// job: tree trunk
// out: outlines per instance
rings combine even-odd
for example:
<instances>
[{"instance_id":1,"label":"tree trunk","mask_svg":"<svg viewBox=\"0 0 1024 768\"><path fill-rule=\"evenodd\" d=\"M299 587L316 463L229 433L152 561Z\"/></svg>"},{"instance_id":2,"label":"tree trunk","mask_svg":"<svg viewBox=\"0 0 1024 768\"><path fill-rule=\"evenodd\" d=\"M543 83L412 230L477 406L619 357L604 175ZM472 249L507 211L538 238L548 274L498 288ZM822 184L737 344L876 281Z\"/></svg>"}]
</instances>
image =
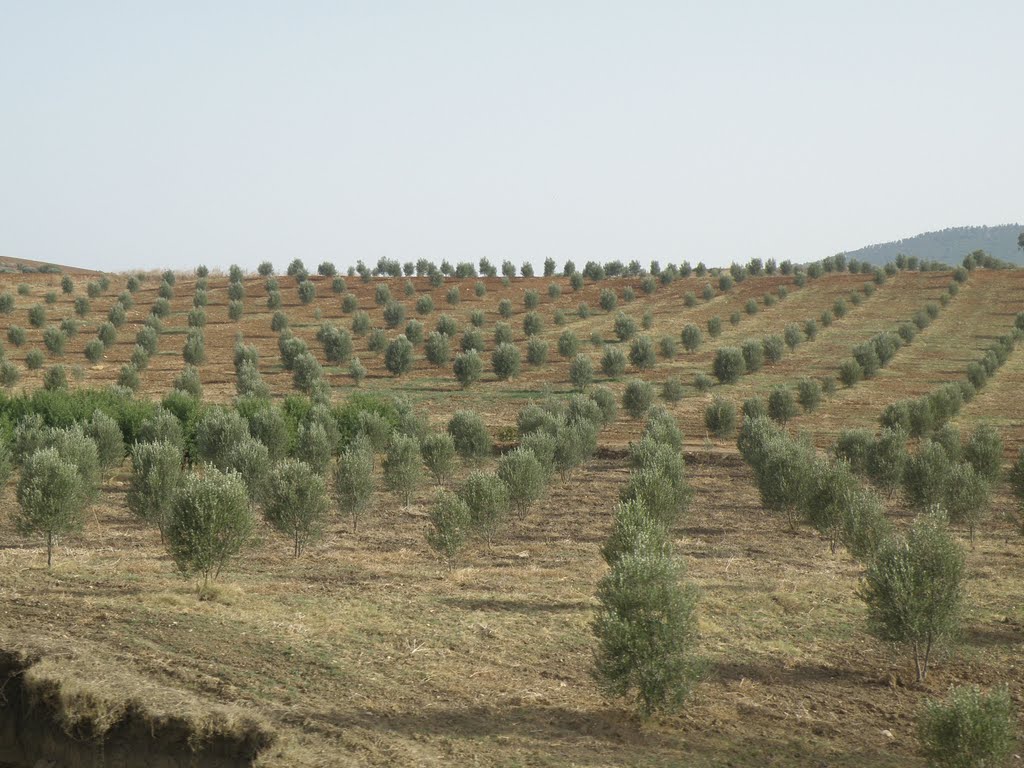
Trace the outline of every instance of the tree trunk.
<instances>
[{"instance_id":1,"label":"tree trunk","mask_svg":"<svg viewBox=\"0 0 1024 768\"><path fill-rule=\"evenodd\" d=\"M47 568L50 569L52 565L52 544L53 536L52 532L47 531Z\"/></svg>"}]
</instances>

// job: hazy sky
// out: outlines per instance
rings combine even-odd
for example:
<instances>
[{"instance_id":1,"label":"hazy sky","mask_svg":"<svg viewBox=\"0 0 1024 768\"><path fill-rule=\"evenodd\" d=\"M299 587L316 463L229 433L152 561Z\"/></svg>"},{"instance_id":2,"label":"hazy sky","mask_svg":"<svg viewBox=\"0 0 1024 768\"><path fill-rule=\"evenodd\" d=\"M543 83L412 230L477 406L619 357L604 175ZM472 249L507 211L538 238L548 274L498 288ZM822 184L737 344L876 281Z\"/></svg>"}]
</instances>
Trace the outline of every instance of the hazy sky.
<instances>
[{"instance_id":1,"label":"hazy sky","mask_svg":"<svg viewBox=\"0 0 1024 768\"><path fill-rule=\"evenodd\" d=\"M326 258L341 266L379 258L450 260L634 259L723 264L756 256L806 261L842 250L950 226L1024 220L1024 2L1002 2L762 2L439 1L294 2L61 2L0 0L0 254L106 269L244 265L270 258L280 270L297 255L311 268Z\"/></svg>"}]
</instances>

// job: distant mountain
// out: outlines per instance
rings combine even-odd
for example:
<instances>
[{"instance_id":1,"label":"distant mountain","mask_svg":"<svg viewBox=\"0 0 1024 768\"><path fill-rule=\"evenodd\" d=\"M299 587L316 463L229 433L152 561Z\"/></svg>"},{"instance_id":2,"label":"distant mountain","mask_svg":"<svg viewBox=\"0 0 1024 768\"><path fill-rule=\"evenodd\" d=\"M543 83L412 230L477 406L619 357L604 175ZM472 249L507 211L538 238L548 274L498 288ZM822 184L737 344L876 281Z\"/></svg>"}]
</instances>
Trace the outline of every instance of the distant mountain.
<instances>
[{"instance_id":1,"label":"distant mountain","mask_svg":"<svg viewBox=\"0 0 1024 768\"><path fill-rule=\"evenodd\" d=\"M901 240L868 246L846 253L848 258L880 265L894 260L899 253L926 260L943 262L951 265L961 263L964 256L977 250L982 250L998 259L1024 266L1024 253L1018 248L1018 237L1024 230L1024 224L1009 224L996 226L956 227L933 232L928 232Z\"/></svg>"}]
</instances>

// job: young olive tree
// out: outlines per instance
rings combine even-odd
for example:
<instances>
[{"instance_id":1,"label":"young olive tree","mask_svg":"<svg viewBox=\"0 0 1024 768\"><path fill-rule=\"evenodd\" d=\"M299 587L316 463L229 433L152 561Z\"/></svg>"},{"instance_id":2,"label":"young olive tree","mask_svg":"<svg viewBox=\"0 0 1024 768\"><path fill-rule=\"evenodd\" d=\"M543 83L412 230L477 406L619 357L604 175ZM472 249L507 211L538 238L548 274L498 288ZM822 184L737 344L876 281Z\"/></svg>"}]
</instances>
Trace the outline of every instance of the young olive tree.
<instances>
[{"instance_id":1,"label":"young olive tree","mask_svg":"<svg viewBox=\"0 0 1024 768\"><path fill-rule=\"evenodd\" d=\"M89 495L82 477L73 462L61 456L55 447L34 451L23 463L16 493L19 508L14 514L15 527L21 535L43 534L46 540L48 569L52 566L52 551L54 542L58 537L80 531L84 522L84 511L89 499Z\"/></svg>"},{"instance_id":2,"label":"young olive tree","mask_svg":"<svg viewBox=\"0 0 1024 768\"><path fill-rule=\"evenodd\" d=\"M401 497L406 508L410 506L413 494L422 481L423 467L419 443L416 438L395 433L392 439L382 465L386 487Z\"/></svg>"},{"instance_id":3,"label":"young olive tree","mask_svg":"<svg viewBox=\"0 0 1024 768\"><path fill-rule=\"evenodd\" d=\"M363 516L370 503L375 486L373 474L374 460L372 450L365 441L358 441L339 455L334 478L334 489L341 512L349 514L353 534L357 531L358 522Z\"/></svg>"},{"instance_id":4,"label":"young olive tree","mask_svg":"<svg viewBox=\"0 0 1024 768\"><path fill-rule=\"evenodd\" d=\"M883 544L867 568L859 596L867 605L869 631L881 640L911 646L918 682L925 681L932 650L936 645L954 635L958 631L963 600L964 555L960 547L949 534L943 520L934 516L922 516L915 521L906 537L893 537Z\"/></svg>"},{"instance_id":5,"label":"young olive tree","mask_svg":"<svg viewBox=\"0 0 1024 768\"><path fill-rule=\"evenodd\" d=\"M508 487L510 505L515 508L521 518L525 518L531 507L544 493L547 477L546 471L530 448L519 447L501 456L498 462L497 475Z\"/></svg>"},{"instance_id":6,"label":"young olive tree","mask_svg":"<svg viewBox=\"0 0 1024 768\"><path fill-rule=\"evenodd\" d=\"M163 542L171 512L174 495L181 483L183 458L180 446L172 442L161 441L157 442L139 442L134 445L131 452L132 470L126 495L127 506L134 515L158 528Z\"/></svg>"},{"instance_id":7,"label":"young olive tree","mask_svg":"<svg viewBox=\"0 0 1024 768\"><path fill-rule=\"evenodd\" d=\"M420 445L421 453L424 463L437 484L442 484L449 480L454 473L456 456L455 442L451 435L445 432L434 432L425 436Z\"/></svg>"},{"instance_id":8,"label":"young olive tree","mask_svg":"<svg viewBox=\"0 0 1024 768\"><path fill-rule=\"evenodd\" d=\"M209 581L217 578L228 561L239 554L251 536L254 523L244 483L240 475L233 472L224 473L208 464L202 473L191 473L184 478L174 498L171 516L167 530L167 541L169 552L183 576L201 575L204 589Z\"/></svg>"},{"instance_id":9,"label":"young olive tree","mask_svg":"<svg viewBox=\"0 0 1024 768\"><path fill-rule=\"evenodd\" d=\"M447 425L447 432L453 439L456 452L465 462L480 462L491 455L492 447L491 437L481 417L475 411L460 410L455 413Z\"/></svg>"},{"instance_id":10,"label":"young olive tree","mask_svg":"<svg viewBox=\"0 0 1024 768\"><path fill-rule=\"evenodd\" d=\"M599 606L592 628L598 643L595 655L593 674L604 695L619 697L632 696L641 715L646 717L658 711L673 711L680 708L699 676L699 665L692 655L697 635L697 592L691 585L681 583L682 569L676 559L659 552L630 552L622 555L599 585L597 595Z\"/></svg>"},{"instance_id":11,"label":"young olive tree","mask_svg":"<svg viewBox=\"0 0 1024 768\"><path fill-rule=\"evenodd\" d=\"M265 518L274 528L292 539L294 556L299 557L307 545L321 536L327 520L329 504L325 482L322 476L304 462L294 459L285 459L274 467L269 476L263 505Z\"/></svg>"},{"instance_id":12,"label":"young olive tree","mask_svg":"<svg viewBox=\"0 0 1024 768\"><path fill-rule=\"evenodd\" d=\"M976 687L960 686L952 688L946 701L927 701L919 717L918 734L922 753L933 768L993 768L1005 764L1006 759L1013 750L1016 721L1009 692L1004 686L985 694Z\"/></svg>"},{"instance_id":13,"label":"young olive tree","mask_svg":"<svg viewBox=\"0 0 1024 768\"><path fill-rule=\"evenodd\" d=\"M485 539L489 551L496 533L504 522L509 504L509 494L507 485L497 476L477 471L470 473L458 491L459 496L469 508L471 523L474 530Z\"/></svg>"},{"instance_id":14,"label":"young olive tree","mask_svg":"<svg viewBox=\"0 0 1024 768\"><path fill-rule=\"evenodd\" d=\"M427 542L431 548L445 559L449 572L453 569L456 558L464 547L472 525L472 516L469 506L457 494L446 491L440 491L431 507L429 515L430 525L426 533Z\"/></svg>"}]
</instances>

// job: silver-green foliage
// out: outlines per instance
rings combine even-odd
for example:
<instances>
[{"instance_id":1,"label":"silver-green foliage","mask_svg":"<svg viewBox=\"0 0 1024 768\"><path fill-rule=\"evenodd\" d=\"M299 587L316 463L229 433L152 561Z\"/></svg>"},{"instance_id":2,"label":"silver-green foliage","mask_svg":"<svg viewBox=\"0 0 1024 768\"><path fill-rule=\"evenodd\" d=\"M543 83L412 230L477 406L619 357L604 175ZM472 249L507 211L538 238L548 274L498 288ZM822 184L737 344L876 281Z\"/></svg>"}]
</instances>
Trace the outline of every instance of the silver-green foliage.
<instances>
[{"instance_id":1,"label":"silver-green foliage","mask_svg":"<svg viewBox=\"0 0 1024 768\"><path fill-rule=\"evenodd\" d=\"M929 700L925 705L918 720L918 736L922 753L932 768L993 768L1003 764L1013 749L1016 725L1012 702L1008 691L1004 686L985 694L976 687L959 686L951 689L946 701Z\"/></svg>"},{"instance_id":2,"label":"silver-green foliage","mask_svg":"<svg viewBox=\"0 0 1024 768\"><path fill-rule=\"evenodd\" d=\"M466 502L456 494L446 491L440 491L430 509L430 526L426 533L427 542L432 549L445 558L449 570L451 570L459 553L463 548L469 535L472 523L471 512Z\"/></svg>"},{"instance_id":3,"label":"silver-green foliage","mask_svg":"<svg viewBox=\"0 0 1024 768\"><path fill-rule=\"evenodd\" d=\"M869 631L881 640L905 645L911 647L918 681L923 681L926 677L932 652L936 645L956 635L959 629L964 597L963 585L965 561L961 547L953 540L940 516L920 516L912 525L906 537L894 536L882 545L867 568L859 595L867 606Z\"/></svg>"},{"instance_id":4,"label":"silver-green foliage","mask_svg":"<svg viewBox=\"0 0 1024 768\"><path fill-rule=\"evenodd\" d=\"M338 504L342 512L350 517L354 534L371 501L375 486L373 472L374 461L372 450L365 439L359 439L339 456L334 476L334 488Z\"/></svg>"},{"instance_id":5,"label":"silver-green foliage","mask_svg":"<svg viewBox=\"0 0 1024 768\"><path fill-rule=\"evenodd\" d=\"M52 447L36 451L26 458L23 463L16 493L18 508L13 515L16 529L23 535L43 534L46 539L48 568L52 563L52 549L55 538L81 530L84 522L84 510L88 502L89 496L77 467Z\"/></svg>"},{"instance_id":6,"label":"silver-green foliage","mask_svg":"<svg viewBox=\"0 0 1024 768\"><path fill-rule=\"evenodd\" d=\"M223 473L210 464L200 473L191 473L184 478L174 498L167 534L168 549L178 569L185 576L200 575L205 585L210 579L216 579L230 559L238 555L252 534L254 523L244 482L239 474L233 472Z\"/></svg>"},{"instance_id":7,"label":"silver-green foliage","mask_svg":"<svg viewBox=\"0 0 1024 768\"><path fill-rule=\"evenodd\" d=\"M131 452L132 469L126 495L127 506L134 515L158 528L163 539L169 521L174 496L181 482L183 457L179 444L160 440L159 442L139 442L134 445Z\"/></svg>"},{"instance_id":8,"label":"silver-green foliage","mask_svg":"<svg viewBox=\"0 0 1024 768\"><path fill-rule=\"evenodd\" d=\"M673 711L679 709L699 676L699 665L692 655L697 633L697 592L691 585L681 583L682 569L675 559L659 552L636 551L623 554L599 584L597 596L600 605L592 627L598 642L594 662L594 676L605 695L617 697L632 697L641 715L646 717L658 711Z\"/></svg>"},{"instance_id":9,"label":"silver-green foliage","mask_svg":"<svg viewBox=\"0 0 1024 768\"><path fill-rule=\"evenodd\" d=\"M498 462L497 475L508 486L509 501L521 518L525 517L531 508L543 495L547 479L546 471L530 448L519 447L504 454Z\"/></svg>"},{"instance_id":10,"label":"silver-green foliage","mask_svg":"<svg viewBox=\"0 0 1024 768\"><path fill-rule=\"evenodd\" d=\"M382 464L386 488L399 495L407 508L411 503L413 494L422 481L423 467L419 443L415 438L395 433L392 439Z\"/></svg>"},{"instance_id":11,"label":"silver-green foliage","mask_svg":"<svg viewBox=\"0 0 1024 768\"><path fill-rule=\"evenodd\" d=\"M271 472L267 484L263 505L265 518L274 528L292 539L294 556L299 557L308 544L321 537L327 520L329 504L325 482L322 476L305 462L294 459L287 459L278 463Z\"/></svg>"}]
</instances>

